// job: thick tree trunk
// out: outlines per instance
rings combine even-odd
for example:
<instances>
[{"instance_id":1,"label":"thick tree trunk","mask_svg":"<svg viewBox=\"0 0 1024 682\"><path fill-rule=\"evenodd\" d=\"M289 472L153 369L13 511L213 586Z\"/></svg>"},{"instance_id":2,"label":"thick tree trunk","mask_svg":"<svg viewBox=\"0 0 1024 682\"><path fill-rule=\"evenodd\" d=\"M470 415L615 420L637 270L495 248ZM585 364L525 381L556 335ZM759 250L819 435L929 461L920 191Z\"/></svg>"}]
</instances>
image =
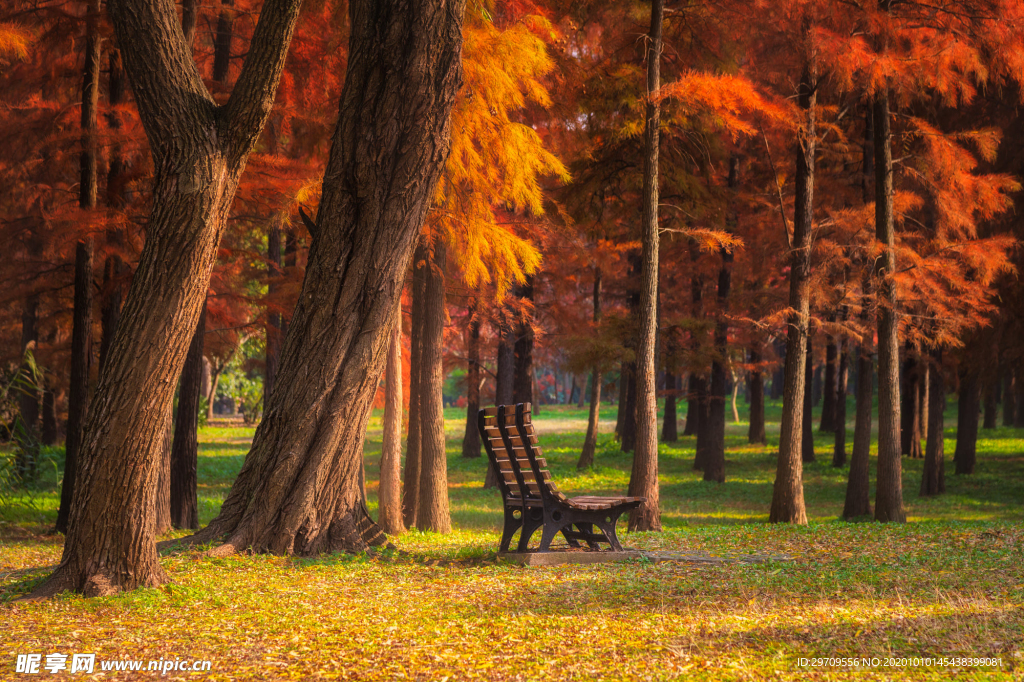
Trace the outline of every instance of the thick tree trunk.
<instances>
[{"instance_id":1,"label":"thick tree trunk","mask_svg":"<svg viewBox=\"0 0 1024 682\"><path fill-rule=\"evenodd\" d=\"M810 310L810 277L812 238L814 178L816 139L816 67L813 56L800 81L798 103L805 113L796 146L796 189L793 234L790 255L790 282L789 305L793 312L789 317L782 416L780 428L780 444L777 469L769 520L775 523L807 524L802 481L802 450L806 376L806 363Z\"/></svg>"},{"instance_id":2,"label":"thick tree trunk","mask_svg":"<svg viewBox=\"0 0 1024 682\"><path fill-rule=\"evenodd\" d=\"M752 367L749 383L750 389L750 412L748 434L748 443L767 444L765 424L764 395L764 373L759 367L762 359L761 352L761 346L756 343L750 350L750 360Z\"/></svg>"},{"instance_id":3,"label":"thick tree trunk","mask_svg":"<svg viewBox=\"0 0 1024 682\"><path fill-rule=\"evenodd\" d=\"M460 79L462 3L358 2L350 3L351 27L348 70L316 223L317 231L299 301L287 330L276 390L241 471L217 519L191 540L200 542L228 535L219 555L249 547L257 551L311 555L333 550L361 550L384 539L363 508L359 479L365 430L390 341L394 310L413 248L447 157L450 140L449 114ZM430 352L426 337L444 318L427 316L424 327L424 365ZM422 408L424 429L433 428L437 422L426 399Z\"/></svg>"},{"instance_id":4,"label":"thick tree trunk","mask_svg":"<svg viewBox=\"0 0 1024 682\"><path fill-rule=\"evenodd\" d=\"M941 349L934 352L934 363L930 370L929 402L928 406L929 416L929 426L920 495L925 496L940 494L945 492L944 462L944 414L946 401L944 380L941 365Z\"/></svg>"},{"instance_id":5,"label":"thick tree trunk","mask_svg":"<svg viewBox=\"0 0 1024 682\"><path fill-rule=\"evenodd\" d=\"M406 454L404 474L403 507L403 518L406 528L416 527L419 505L419 492L421 473L422 443L422 422L421 415L422 393L421 384L422 380L423 330L425 319L425 303L428 262L429 253L425 240L422 236L418 241L413 256L413 269L411 293L410 364L410 380L409 413Z\"/></svg>"},{"instance_id":6,"label":"thick tree trunk","mask_svg":"<svg viewBox=\"0 0 1024 682\"><path fill-rule=\"evenodd\" d=\"M812 334L809 328L807 337L805 359L806 366L805 373L804 407L801 432L801 456L804 463L816 462L814 447L812 389L813 379L813 359Z\"/></svg>"},{"instance_id":7,"label":"thick tree trunk","mask_svg":"<svg viewBox=\"0 0 1024 682\"><path fill-rule=\"evenodd\" d=\"M904 363L903 380L901 387L901 454L917 460L923 456L921 445L921 423L919 407L921 374L920 370L921 364L912 349L908 347Z\"/></svg>"},{"instance_id":8,"label":"thick tree trunk","mask_svg":"<svg viewBox=\"0 0 1024 682\"><path fill-rule=\"evenodd\" d=\"M593 466L598 432L602 377L600 365L595 364L592 371L591 380L590 405L587 430L582 450L576 466L579 471ZM601 301L602 279L602 270L597 266L594 275L593 298L593 319L595 326L595 332L600 322L602 314Z\"/></svg>"},{"instance_id":9,"label":"thick tree trunk","mask_svg":"<svg viewBox=\"0 0 1024 682\"><path fill-rule=\"evenodd\" d=\"M838 341L838 353L839 357L836 378L836 392L834 428L835 438L832 465L838 468L845 466L846 460L847 389L849 372L849 341L844 338Z\"/></svg>"},{"instance_id":10,"label":"thick tree trunk","mask_svg":"<svg viewBox=\"0 0 1024 682\"><path fill-rule=\"evenodd\" d=\"M299 9L299 0L269 0L263 6L243 72L227 103L219 107L205 88L180 29L174 5L168 0L140 0L127 7L124 0L109 0L108 9L134 91L137 109L148 138L155 171L154 202L142 254L86 420L67 538L60 566L34 594L48 595L69 589L95 596L165 581L156 552L154 506L159 473L156 464L164 438L160 437L173 398L174 378L180 374L205 296L222 231L242 170L269 114Z\"/></svg>"},{"instance_id":11,"label":"thick tree trunk","mask_svg":"<svg viewBox=\"0 0 1024 682\"><path fill-rule=\"evenodd\" d=\"M902 466L900 450L900 405L897 294L894 277L896 270L891 137L888 91L884 88L876 94L873 104L875 175L876 240L884 247L875 262L875 274L879 282L877 317L879 394L878 461L875 516L877 521L902 523L906 521L902 492Z\"/></svg>"},{"instance_id":12,"label":"thick tree trunk","mask_svg":"<svg viewBox=\"0 0 1024 682\"><path fill-rule=\"evenodd\" d=\"M513 403L533 403L532 389L534 333L532 321L532 307L534 295L534 290L532 277L528 277L526 283L519 289L519 295L529 305L524 305L524 315L517 320L514 347L515 359L513 385ZM565 399L570 400L568 394Z\"/></svg>"},{"instance_id":13,"label":"thick tree trunk","mask_svg":"<svg viewBox=\"0 0 1024 682\"><path fill-rule=\"evenodd\" d=\"M647 94L642 195L641 239L642 249L638 338L636 364L636 441L628 494L645 498L644 502L630 513L628 526L631 531L661 531L659 498L657 401L656 394L657 370L657 321L659 253L659 214L658 207L660 106L654 98L660 89L660 65L664 0L652 0L652 12L647 55Z\"/></svg>"},{"instance_id":14,"label":"thick tree trunk","mask_svg":"<svg viewBox=\"0 0 1024 682\"><path fill-rule=\"evenodd\" d=\"M481 453L481 441L477 421L477 415L480 408L480 322L474 302L469 311L469 324L467 344L467 414L465 432L462 448L462 457L467 458L479 458Z\"/></svg>"},{"instance_id":15,"label":"thick tree trunk","mask_svg":"<svg viewBox=\"0 0 1024 682\"><path fill-rule=\"evenodd\" d=\"M830 433L835 431L835 423L837 371L837 346L836 339L828 334L827 339L824 373L823 402L818 431Z\"/></svg>"},{"instance_id":16,"label":"thick tree trunk","mask_svg":"<svg viewBox=\"0 0 1024 682\"><path fill-rule=\"evenodd\" d=\"M419 505L417 516L417 529L448 533L451 529L449 507L442 390L444 381L443 360L443 335L445 324L445 281L446 253L443 240L437 239L433 244L431 261L426 273L421 380L420 386L421 450Z\"/></svg>"},{"instance_id":17,"label":"thick tree trunk","mask_svg":"<svg viewBox=\"0 0 1024 682\"><path fill-rule=\"evenodd\" d=\"M406 531L402 516L401 499L401 435L403 410L402 351L402 326L401 297L399 296L395 308L385 374L385 408L383 422L383 433L380 466L378 524L383 532L389 535L398 535Z\"/></svg>"},{"instance_id":18,"label":"thick tree trunk","mask_svg":"<svg viewBox=\"0 0 1024 682\"><path fill-rule=\"evenodd\" d=\"M197 489L198 442L198 414L200 403L203 353L206 323L206 306L204 305L188 351L180 381L177 418L174 426L170 470L170 520L173 527L180 529L199 529Z\"/></svg>"},{"instance_id":19,"label":"thick tree trunk","mask_svg":"<svg viewBox=\"0 0 1024 682\"><path fill-rule=\"evenodd\" d=\"M960 373L960 378L956 448L954 453L955 473L967 475L974 473L976 458L976 445L979 421L980 383L976 374L973 370L963 367Z\"/></svg>"}]
</instances>

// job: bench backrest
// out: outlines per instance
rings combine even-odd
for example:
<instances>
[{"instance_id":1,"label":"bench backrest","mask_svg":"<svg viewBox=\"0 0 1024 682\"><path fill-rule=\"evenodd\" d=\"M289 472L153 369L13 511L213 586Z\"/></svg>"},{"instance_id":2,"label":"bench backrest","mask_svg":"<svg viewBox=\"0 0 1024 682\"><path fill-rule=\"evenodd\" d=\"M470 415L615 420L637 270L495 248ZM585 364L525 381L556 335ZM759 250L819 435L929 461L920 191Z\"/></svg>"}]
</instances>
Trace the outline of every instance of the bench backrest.
<instances>
[{"instance_id":1,"label":"bench backrest","mask_svg":"<svg viewBox=\"0 0 1024 682\"><path fill-rule=\"evenodd\" d=\"M500 405L480 410L478 414L478 427L491 465L497 474L498 487L504 499L517 498L521 500L533 498L540 500L540 495L528 485L523 472L531 470L529 463L524 457L522 462L513 462L508 454L512 451L507 430L515 431L515 412L511 410L506 411L506 406Z\"/></svg>"},{"instance_id":2,"label":"bench backrest","mask_svg":"<svg viewBox=\"0 0 1024 682\"><path fill-rule=\"evenodd\" d=\"M532 412L530 403L516 404L515 413L515 433L511 434L511 446L514 452L529 463L533 481L538 483L537 489L542 499L547 503L555 499L563 501L567 499L558 489L547 467L531 418Z\"/></svg>"}]
</instances>

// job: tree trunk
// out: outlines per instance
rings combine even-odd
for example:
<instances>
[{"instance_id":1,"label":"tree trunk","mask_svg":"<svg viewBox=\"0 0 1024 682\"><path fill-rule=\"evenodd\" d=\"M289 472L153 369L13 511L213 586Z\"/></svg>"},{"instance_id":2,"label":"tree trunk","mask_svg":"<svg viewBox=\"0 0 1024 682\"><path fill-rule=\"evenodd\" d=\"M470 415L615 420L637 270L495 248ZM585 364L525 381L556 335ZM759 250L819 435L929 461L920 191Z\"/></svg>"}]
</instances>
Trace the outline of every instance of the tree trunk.
<instances>
[{"instance_id":1,"label":"tree trunk","mask_svg":"<svg viewBox=\"0 0 1024 682\"><path fill-rule=\"evenodd\" d=\"M762 358L761 353L761 348L756 342L750 352L750 361L753 368L750 374L750 411L748 435L748 443L754 443L767 444L765 424L764 398L765 394L764 387L764 373L759 367Z\"/></svg>"},{"instance_id":2,"label":"tree trunk","mask_svg":"<svg viewBox=\"0 0 1024 682\"><path fill-rule=\"evenodd\" d=\"M385 374L385 400L378 500L378 524L383 532L389 535L398 535L406 531L402 516L401 499L401 438L403 407L402 352L402 323L401 296L399 296L395 308Z\"/></svg>"},{"instance_id":3,"label":"tree trunk","mask_svg":"<svg viewBox=\"0 0 1024 682\"><path fill-rule=\"evenodd\" d=\"M647 94L645 131L641 229L642 258L639 306L639 323L636 364L636 441L628 494L645 498L643 503L630 513L628 526L631 531L661 531L659 499L657 400L656 396L657 364L656 350L658 323L657 316L659 256L659 186L659 133L660 107L655 98L660 88L660 64L664 0L652 0L650 42L647 54Z\"/></svg>"},{"instance_id":4,"label":"tree trunk","mask_svg":"<svg viewBox=\"0 0 1024 682\"><path fill-rule=\"evenodd\" d=\"M56 406L56 397L52 387L47 384L42 393L41 434L40 438L43 445L52 446L58 442L59 438L59 430L57 421Z\"/></svg>"},{"instance_id":5,"label":"tree trunk","mask_svg":"<svg viewBox=\"0 0 1024 682\"><path fill-rule=\"evenodd\" d=\"M445 281L446 253L443 240L437 239L433 245L431 262L427 269L424 312L420 410L422 446L421 451L419 506L417 514L417 529L446 533L451 531L449 507L442 390L444 381L443 360L443 335L445 324Z\"/></svg>"},{"instance_id":6,"label":"tree trunk","mask_svg":"<svg viewBox=\"0 0 1024 682\"><path fill-rule=\"evenodd\" d=\"M108 10L134 91L136 106L148 138L155 171L154 202L143 251L86 420L68 532L61 563L53 575L33 593L38 597L70 589L94 596L166 581L156 553L154 503L158 480L157 461L164 438L160 438L173 397L175 379L179 374L205 298L220 239L241 173L269 115L299 8L299 0L268 0L263 6L242 74L227 103L218 106L205 88L182 33L173 4L164 0L139 0L126 7L125 0L109 0Z\"/></svg>"},{"instance_id":7,"label":"tree trunk","mask_svg":"<svg viewBox=\"0 0 1024 682\"><path fill-rule=\"evenodd\" d=\"M778 463L769 520L774 523L807 524L802 481L802 428L804 420L806 369L810 308L810 279L812 236L814 176L816 140L816 66L813 55L800 81L798 103L805 113L796 146L796 182L795 209L790 261L790 281L789 305L793 312L789 315L782 414Z\"/></svg>"},{"instance_id":8,"label":"tree trunk","mask_svg":"<svg viewBox=\"0 0 1024 682\"><path fill-rule=\"evenodd\" d=\"M595 364L592 370L590 400L590 408L588 418L588 425L583 447L577 465L579 471L593 466L598 432L602 377L600 365ZM596 333L602 315L601 303L602 273L600 268L596 266L594 276L593 299L593 319Z\"/></svg>"},{"instance_id":9,"label":"tree trunk","mask_svg":"<svg viewBox=\"0 0 1024 682\"><path fill-rule=\"evenodd\" d=\"M513 403L533 403L532 387L534 334L532 320L532 307L534 292L532 277L528 277L526 283L519 290L520 297L525 301L529 301L529 306L524 306L525 313L517 320L514 348L515 359L513 385Z\"/></svg>"},{"instance_id":10,"label":"tree trunk","mask_svg":"<svg viewBox=\"0 0 1024 682\"><path fill-rule=\"evenodd\" d=\"M422 392L421 388L425 300L429 252L424 238L422 236L417 243L413 257L413 269L411 293L410 373L409 415L404 476L403 507L403 518L406 528L416 527L419 504L419 492L421 473L422 443L422 421L421 416Z\"/></svg>"},{"instance_id":11,"label":"tree trunk","mask_svg":"<svg viewBox=\"0 0 1024 682\"><path fill-rule=\"evenodd\" d=\"M980 386L976 372L963 366L960 373L960 378L956 448L954 453L955 473L967 475L974 473L976 458L976 445L979 421Z\"/></svg>"},{"instance_id":12,"label":"tree trunk","mask_svg":"<svg viewBox=\"0 0 1024 682\"><path fill-rule=\"evenodd\" d=\"M869 482L869 461L871 440L873 385L874 364L869 347L862 341L858 351L856 409L854 439L844 509L842 517L847 520L871 514ZM864 308L864 318L867 318L867 304Z\"/></svg>"},{"instance_id":13,"label":"tree trunk","mask_svg":"<svg viewBox=\"0 0 1024 682\"><path fill-rule=\"evenodd\" d=\"M477 305L475 301L469 310L469 323L467 349L468 360L467 365L467 414L465 432L462 448L462 457L467 458L479 458L481 453L481 441L477 421L477 415L480 409L480 322L477 312Z\"/></svg>"},{"instance_id":14,"label":"tree trunk","mask_svg":"<svg viewBox=\"0 0 1024 682\"><path fill-rule=\"evenodd\" d=\"M930 372L929 401L928 407L929 415L929 426L920 495L925 496L940 494L945 492L944 464L944 414L946 402L944 380L941 365L942 357L941 349L934 351L934 363Z\"/></svg>"},{"instance_id":15,"label":"tree trunk","mask_svg":"<svg viewBox=\"0 0 1024 682\"><path fill-rule=\"evenodd\" d=\"M665 387L666 393L664 405L663 423L662 430L662 441L670 443L674 443L678 441L678 431L677 396L680 380L679 376L670 371L666 371L665 378Z\"/></svg>"},{"instance_id":16,"label":"tree trunk","mask_svg":"<svg viewBox=\"0 0 1024 682\"><path fill-rule=\"evenodd\" d=\"M812 401L813 387L813 360L812 333L809 328L806 345L805 361L806 365L805 374L804 406L801 435L801 456L804 463L815 462L813 424L813 405Z\"/></svg>"},{"instance_id":17,"label":"tree trunk","mask_svg":"<svg viewBox=\"0 0 1024 682\"><path fill-rule=\"evenodd\" d=\"M920 434L925 437L928 432L929 403L930 365L924 362L919 369L919 381L918 404L917 410L919 417Z\"/></svg>"},{"instance_id":18,"label":"tree trunk","mask_svg":"<svg viewBox=\"0 0 1024 682\"><path fill-rule=\"evenodd\" d=\"M917 460L923 456L921 448L921 424L919 408L920 378L920 363L912 350L908 346L904 363L904 378L901 388L901 454Z\"/></svg>"},{"instance_id":19,"label":"tree trunk","mask_svg":"<svg viewBox=\"0 0 1024 682\"><path fill-rule=\"evenodd\" d=\"M849 372L848 366L849 362L849 341L844 338L838 341L838 352L839 358L836 379L836 391L834 429L835 438L832 465L838 469L846 465L846 440L847 402L846 398Z\"/></svg>"},{"instance_id":20,"label":"tree trunk","mask_svg":"<svg viewBox=\"0 0 1024 682\"><path fill-rule=\"evenodd\" d=\"M835 423L837 371L837 345L836 340L833 336L827 335L826 356L824 371L823 402L818 431L832 433L835 429Z\"/></svg>"},{"instance_id":21,"label":"tree trunk","mask_svg":"<svg viewBox=\"0 0 1024 682\"><path fill-rule=\"evenodd\" d=\"M71 373L69 393L65 464L56 528L58 532L66 534L75 484L78 453L81 446L82 430L88 403L89 378L92 350L93 240L77 243L76 250L74 299L71 352Z\"/></svg>"},{"instance_id":22,"label":"tree trunk","mask_svg":"<svg viewBox=\"0 0 1024 682\"><path fill-rule=\"evenodd\" d=\"M171 509L171 474L172 442L174 429L173 411L169 405L164 421L162 437L160 439L160 448L157 455L158 459L157 463L156 488L153 498L154 504L153 508L154 530L156 536L162 535L172 528Z\"/></svg>"},{"instance_id":23,"label":"tree trunk","mask_svg":"<svg viewBox=\"0 0 1024 682\"><path fill-rule=\"evenodd\" d=\"M893 187L889 100L888 91L884 88L876 94L873 105L875 176L876 239L884 248L875 261L875 275L879 283L877 317L879 396L878 459L875 516L877 521L905 523L906 519L902 493L902 466L900 450L900 405L897 294L894 277L896 271L895 252L895 226L893 212Z\"/></svg>"},{"instance_id":24,"label":"tree trunk","mask_svg":"<svg viewBox=\"0 0 1024 682\"><path fill-rule=\"evenodd\" d=\"M204 305L188 351L180 381L177 418L174 425L170 469L170 521L174 528L199 529L197 489L198 439L198 415L200 404L203 353L206 323L206 306Z\"/></svg>"},{"instance_id":25,"label":"tree trunk","mask_svg":"<svg viewBox=\"0 0 1024 682\"><path fill-rule=\"evenodd\" d=\"M1015 379L1015 399L1014 397L1015 410L1014 427L1019 428L1024 427L1024 372L1019 365L1014 373Z\"/></svg>"}]
</instances>

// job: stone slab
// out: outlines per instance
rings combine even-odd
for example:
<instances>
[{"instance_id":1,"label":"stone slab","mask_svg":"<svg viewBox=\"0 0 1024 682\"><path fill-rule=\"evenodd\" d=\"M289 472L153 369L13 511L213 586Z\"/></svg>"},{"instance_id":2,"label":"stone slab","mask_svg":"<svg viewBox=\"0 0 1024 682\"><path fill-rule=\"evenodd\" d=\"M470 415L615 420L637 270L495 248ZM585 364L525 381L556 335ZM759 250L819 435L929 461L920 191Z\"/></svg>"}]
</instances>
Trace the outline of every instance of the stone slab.
<instances>
[{"instance_id":1,"label":"stone slab","mask_svg":"<svg viewBox=\"0 0 1024 682\"><path fill-rule=\"evenodd\" d=\"M588 564L618 562L641 559L643 555L642 551L628 550L619 552L613 551L556 551L545 552L510 552L498 554L498 561L512 563L525 566L551 566L569 564Z\"/></svg>"}]
</instances>

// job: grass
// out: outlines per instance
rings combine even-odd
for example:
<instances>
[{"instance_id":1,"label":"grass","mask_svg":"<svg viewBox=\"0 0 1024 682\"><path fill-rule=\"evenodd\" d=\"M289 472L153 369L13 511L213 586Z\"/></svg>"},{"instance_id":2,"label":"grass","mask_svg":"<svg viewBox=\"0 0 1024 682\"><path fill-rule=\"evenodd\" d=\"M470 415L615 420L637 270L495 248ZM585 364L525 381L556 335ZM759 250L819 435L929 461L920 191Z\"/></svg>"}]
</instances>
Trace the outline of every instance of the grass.
<instances>
[{"instance_id":1,"label":"grass","mask_svg":"<svg viewBox=\"0 0 1024 682\"><path fill-rule=\"evenodd\" d=\"M976 474L948 477L945 496L918 498L922 462L904 459L904 495L909 524L841 523L846 470L832 469L829 437L815 439L820 461L805 467L806 527L771 526L765 522L771 496L779 405L770 405L768 447L747 445L745 423L727 427L726 484L705 484L692 469L693 438L659 447L663 534L621 534L625 545L655 550L787 555L792 561L719 565L640 562L580 567L518 568L492 562L500 517L497 493L481 490L484 462L460 458L464 411L446 410L453 533L448 536L411 532L396 539L396 545L420 557L475 557L485 561L438 568L343 554L311 559L253 556L212 559L194 551L162 558L172 584L96 600L69 595L42 602L14 602L60 560L60 537L50 534L56 510L56 470L41 489L6 500L0 536L0 646L9 653L0 662L0 679L33 679L13 673L16 653L96 653L98 659L199 659L213 662L208 679L500 680L597 679L846 679L853 668L800 666L800 658L875 657L879 664L857 673L860 679L1024 679L1024 430L981 431ZM544 408L535 418L546 455L560 487L570 492L623 493L632 461L612 441L615 408L604 409L596 469L581 473L574 470L587 413L561 406ZM199 470L202 522L213 518L240 467L253 431L221 423L202 429ZM380 444L380 414L372 418L366 446L368 493L374 511ZM914 664L913 658L997 658L998 666ZM152 679L154 673L106 673L116 679ZM953 452L956 429L947 429L946 452ZM199 675L171 671L166 679L190 679Z\"/></svg>"}]
</instances>

